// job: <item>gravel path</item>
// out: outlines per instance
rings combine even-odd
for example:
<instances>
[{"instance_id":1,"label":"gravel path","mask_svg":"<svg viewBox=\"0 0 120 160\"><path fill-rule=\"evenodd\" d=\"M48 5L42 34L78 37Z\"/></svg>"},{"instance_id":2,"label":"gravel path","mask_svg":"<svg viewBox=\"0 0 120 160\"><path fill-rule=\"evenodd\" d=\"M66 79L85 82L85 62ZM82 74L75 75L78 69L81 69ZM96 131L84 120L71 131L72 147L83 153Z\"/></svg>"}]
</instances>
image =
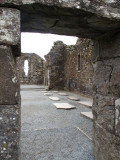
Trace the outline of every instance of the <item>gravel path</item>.
<instances>
[{"instance_id":1,"label":"gravel path","mask_svg":"<svg viewBox=\"0 0 120 160\"><path fill-rule=\"evenodd\" d=\"M22 108L21 112L22 116L22 121L21 144L21 160L94 160L92 152L92 142L88 139L92 139L92 121L88 120L81 116L80 117L80 112L89 111L91 110L81 105L76 101L73 101L67 98L67 96L61 96L54 92L50 91L54 97L59 97L60 101L56 102L51 100L41 92L43 90L43 86L22 86L21 94L22 98ZM68 110L62 110L56 109L53 103L60 103L65 102L76 106L76 109ZM70 95L75 95L72 93L64 92ZM80 97L81 100L85 97Z\"/></svg>"}]
</instances>

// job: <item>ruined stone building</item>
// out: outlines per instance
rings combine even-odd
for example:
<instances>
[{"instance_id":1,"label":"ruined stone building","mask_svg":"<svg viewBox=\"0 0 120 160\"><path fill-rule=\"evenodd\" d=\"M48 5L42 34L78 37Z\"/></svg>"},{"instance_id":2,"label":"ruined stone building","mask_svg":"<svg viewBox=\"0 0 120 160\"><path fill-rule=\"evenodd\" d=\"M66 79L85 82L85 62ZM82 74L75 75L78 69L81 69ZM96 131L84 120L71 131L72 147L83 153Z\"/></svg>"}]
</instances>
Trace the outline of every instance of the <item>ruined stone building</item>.
<instances>
[{"instance_id":1,"label":"ruined stone building","mask_svg":"<svg viewBox=\"0 0 120 160\"><path fill-rule=\"evenodd\" d=\"M93 50L93 43L91 40L87 39L78 39L77 43L76 45L68 46L67 46L60 41L55 42L53 47L49 53L45 56L46 60L46 80L48 83L49 89L63 89L71 91L79 92L79 93L92 96L93 90L93 66L92 62Z\"/></svg>"},{"instance_id":2,"label":"ruined stone building","mask_svg":"<svg viewBox=\"0 0 120 160\"><path fill-rule=\"evenodd\" d=\"M55 42L53 47L50 52L46 55L45 54L46 61L45 66L46 64L46 75L45 77L46 81L45 79L47 86L48 84L49 89L64 89L64 53L65 47L63 43L64 42L58 41L56 42Z\"/></svg>"},{"instance_id":3,"label":"ruined stone building","mask_svg":"<svg viewBox=\"0 0 120 160\"><path fill-rule=\"evenodd\" d=\"M44 84L44 61L41 57L34 53L30 54L32 53L22 53L21 58L20 56L17 60L17 68L20 78L20 83L23 84Z\"/></svg>"},{"instance_id":4,"label":"ruined stone building","mask_svg":"<svg viewBox=\"0 0 120 160\"><path fill-rule=\"evenodd\" d=\"M93 92L93 147L95 158L97 160L120 160L120 1L118 0L49 0L18 0L1 0L0 3L0 71L0 122L1 126L0 131L0 151L1 155L0 159L5 160L3 159L20 160L20 135L21 109L19 80L17 74L16 57L21 56L20 45L20 33L23 32L51 33L63 35L74 36L81 38L89 38L94 40L94 69Z\"/></svg>"}]
</instances>

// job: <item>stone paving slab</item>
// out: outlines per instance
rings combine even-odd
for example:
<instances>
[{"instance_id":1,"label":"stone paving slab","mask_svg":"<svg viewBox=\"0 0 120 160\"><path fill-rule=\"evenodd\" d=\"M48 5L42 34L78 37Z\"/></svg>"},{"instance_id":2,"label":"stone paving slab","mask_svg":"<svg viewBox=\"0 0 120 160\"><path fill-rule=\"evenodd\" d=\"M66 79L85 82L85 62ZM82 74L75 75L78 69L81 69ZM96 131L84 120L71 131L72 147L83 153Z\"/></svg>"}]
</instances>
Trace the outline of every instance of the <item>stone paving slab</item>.
<instances>
[{"instance_id":1,"label":"stone paving slab","mask_svg":"<svg viewBox=\"0 0 120 160\"><path fill-rule=\"evenodd\" d=\"M47 91L41 91L41 93L47 93Z\"/></svg>"},{"instance_id":2,"label":"stone paving slab","mask_svg":"<svg viewBox=\"0 0 120 160\"><path fill-rule=\"evenodd\" d=\"M80 114L84 117L88 119L93 120L93 116L92 112L81 112Z\"/></svg>"},{"instance_id":3,"label":"stone paving slab","mask_svg":"<svg viewBox=\"0 0 120 160\"><path fill-rule=\"evenodd\" d=\"M76 101L79 101L80 99L80 98L72 96L69 96L68 99Z\"/></svg>"},{"instance_id":4,"label":"stone paving slab","mask_svg":"<svg viewBox=\"0 0 120 160\"><path fill-rule=\"evenodd\" d=\"M79 101L78 103L85 106L85 107L92 108L93 102L91 101Z\"/></svg>"},{"instance_id":5,"label":"stone paving slab","mask_svg":"<svg viewBox=\"0 0 120 160\"><path fill-rule=\"evenodd\" d=\"M22 148L22 153L21 160L94 160L93 154L92 151L92 142L83 134L75 127L70 127L72 128L64 128L60 129L56 128L48 129L43 129L35 131L26 131L22 132L22 144L21 142Z\"/></svg>"},{"instance_id":6,"label":"stone paving slab","mask_svg":"<svg viewBox=\"0 0 120 160\"><path fill-rule=\"evenodd\" d=\"M52 96L52 93L44 93L45 96Z\"/></svg>"},{"instance_id":7,"label":"stone paving slab","mask_svg":"<svg viewBox=\"0 0 120 160\"><path fill-rule=\"evenodd\" d=\"M68 103L53 103L56 107L58 109L72 109L77 108L75 106L71 105Z\"/></svg>"},{"instance_id":8,"label":"stone paving slab","mask_svg":"<svg viewBox=\"0 0 120 160\"><path fill-rule=\"evenodd\" d=\"M58 94L62 96L68 96L68 94L59 92Z\"/></svg>"},{"instance_id":9,"label":"stone paving slab","mask_svg":"<svg viewBox=\"0 0 120 160\"><path fill-rule=\"evenodd\" d=\"M54 93L58 93L58 91L53 91Z\"/></svg>"},{"instance_id":10,"label":"stone paving slab","mask_svg":"<svg viewBox=\"0 0 120 160\"><path fill-rule=\"evenodd\" d=\"M54 101L59 101L61 100L57 97L50 97L48 98Z\"/></svg>"}]
</instances>

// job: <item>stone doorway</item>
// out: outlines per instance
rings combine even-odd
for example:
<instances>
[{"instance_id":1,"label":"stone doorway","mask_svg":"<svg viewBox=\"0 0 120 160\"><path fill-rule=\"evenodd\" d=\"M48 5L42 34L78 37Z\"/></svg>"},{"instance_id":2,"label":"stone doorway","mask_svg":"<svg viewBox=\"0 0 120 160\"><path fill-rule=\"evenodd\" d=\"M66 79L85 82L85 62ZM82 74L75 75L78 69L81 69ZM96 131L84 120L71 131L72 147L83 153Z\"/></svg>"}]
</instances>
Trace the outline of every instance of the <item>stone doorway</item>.
<instances>
[{"instance_id":1,"label":"stone doorway","mask_svg":"<svg viewBox=\"0 0 120 160\"><path fill-rule=\"evenodd\" d=\"M1 67L0 74L1 78L0 87L1 119L2 128L1 133L2 137L1 142L1 148L6 148L0 156L4 159L19 159L20 118L20 103L19 84L16 71L16 66L15 57L20 55L20 11L21 13L22 31L41 32L47 32L60 34L73 35L83 38L91 38L95 40L94 69L95 69L94 76L95 79L94 84L94 102L93 106L94 124L94 152L96 160L107 160L111 159L118 160L120 156L119 147L120 149L120 124L119 116L120 105L119 101L120 95L120 86L119 51L120 36L119 31L120 26L119 1L110 1L98 2L97 0L93 1L65 1L43 1L39 0L36 2L32 0L26 1L22 0L18 1L10 1L6 0L0 2L1 12L0 21L2 22L0 26L1 31L0 34L0 44L1 42L0 51L0 69Z\"/></svg>"}]
</instances>

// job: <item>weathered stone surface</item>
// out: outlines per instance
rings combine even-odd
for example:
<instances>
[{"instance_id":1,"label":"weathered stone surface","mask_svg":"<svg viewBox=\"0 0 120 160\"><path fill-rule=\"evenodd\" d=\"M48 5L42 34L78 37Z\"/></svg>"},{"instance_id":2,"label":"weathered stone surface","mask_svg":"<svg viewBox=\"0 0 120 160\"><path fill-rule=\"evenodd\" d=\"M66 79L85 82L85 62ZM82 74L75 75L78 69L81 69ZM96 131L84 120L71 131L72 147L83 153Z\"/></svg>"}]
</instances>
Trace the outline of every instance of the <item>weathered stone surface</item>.
<instances>
[{"instance_id":1,"label":"weathered stone surface","mask_svg":"<svg viewBox=\"0 0 120 160\"><path fill-rule=\"evenodd\" d=\"M28 54L30 53L22 53L22 56L17 59L17 69L20 75L20 83L23 84L43 84L44 82L44 63L45 63L43 59L41 57L34 53ZM28 62L28 75L25 75L25 70L24 72L25 67L25 63L26 59Z\"/></svg>"},{"instance_id":2,"label":"weathered stone surface","mask_svg":"<svg viewBox=\"0 0 120 160\"><path fill-rule=\"evenodd\" d=\"M119 54L120 48L120 44L119 46L120 42L120 36L119 32L115 34L114 35L114 31L113 33L106 35L107 36L102 39L97 41L96 40L94 44L95 48L95 52L93 52L94 54L94 61L96 61L106 59L110 59L112 57L116 57L116 58L120 56L120 52Z\"/></svg>"},{"instance_id":3,"label":"weathered stone surface","mask_svg":"<svg viewBox=\"0 0 120 160\"><path fill-rule=\"evenodd\" d=\"M92 62L93 48L93 42L89 39L78 39L76 45L68 46L66 46L64 55L65 57L64 63L65 81L65 90L73 91L78 92L85 95L92 96L93 92L93 66Z\"/></svg>"},{"instance_id":4,"label":"weathered stone surface","mask_svg":"<svg viewBox=\"0 0 120 160\"><path fill-rule=\"evenodd\" d=\"M59 90L64 88L64 52L65 46L62 41L58 41L56 42L55 42L53 47L50 52L46 55L45 54L46 64L46 78L48 82L48 85L49 89L54 89Z\"/></svg>"},{"instance_id":5,"label":"weathered stone surface","mask_svg":"<svg viewBox=\"0 0 120 160\"><path fill-rule=\"evenodd\" d=\"M93 87L93 68L92 61L93 47L93 43L91 40L87 39L79 39L76 45L68 46L65 45L61 42L55 42L55 44L49 54L45 56L46 60L46 72L45 76L49 86L49 89L64 89L66 90L79 92L82 94L86 95L91 96L93 92L92 85ZM80 59L78 59L78 56L80 56Z\"/></svg>"},{"instance_id":6,"label":"weathered stone surface","mask_svg":"<svg viewBox=\"0 0 120 160\"><path fill-rule=\"evenodd\" d=\"M20 151L20 146L19 142L20 138L20 113L20 106L18 105L0 105L0 159L3 160L17 160L19 159Z\"/></svg>"},{"instance_id":7,"label":"weathered stone surface","mask_svg":"<svg viewBox=\"0 0 120 160\"><path fill-rule=\"evenodd\" d=\"M20 90L18 77L17 76L16 64L14 55L12 54L11 47L5 46L6 45L1 45L0 48L0 104L9 104L7 105L14 104L12 105L17 104L18 104L19 98L19 90Z\"/></svg>"},{"instance_id":8,"label":"weathered stone surface","mask_svg":"<svg viewBox=\"0 0 120 160\"><path fill-rule=\"evenodd\" d=\"M119 102L120 96L120 58L119 47L117 49L117 47L114 43L112 44L111 42L111 44L113 48L111 48L109 42L111 41L108 41L108 45L106 41L106 47L104 41L103 43L101 42L99 47L100 53L104 52L103 56L98 57L99 61L94 63L94 96L93 107L94 127L94 151L96 160L113 160L111 159L118 160L120 157L120 100ZM119 38L118 40L119 35L116 35L115 40L116 44L119 46L120 44ZM107 53L110 52L110 55Z\"/></svg>"},{"instance_id":9,"label":"weathered stone surface","mask_svg":"<svg viewBox=\"0 0 120 160\"><path fill-rule=\"evenodd\" d=\"M97 88L93 88L95 89L97 93L107 96L111 91L112 89L112 94L113 92L114 96L118 96L119 98L120 94L120 82L119 84L120 80L120 58L116 58L118 59L111 59L109 60L96 62L94 66L95 78L95 83L94 83L96 87Z\"/></svg>"},{"instance_id":10,"label":"weathered stone surface","mask_svg":"<svg viewBox=\"0 0 120 160\"><path fill-rule=\"evenodd\" d=\"M94 146L94 152L96 160L118 160L120 156L120 137L116 136L113 134L112 134L104 129L98 124L95 123L94 126L94 136L93 140Z\"/></svg>"},{"instance_id":11,"label":"weathered stone surface","mask_svg":"<svg viewBox=\"0 0 120 160\"><path fill-rule=\"evenodd\" d=\"M60 0L62 1L56 0L49 0L51 1L45 0L21 0L17 1L11 0L1 0L0 3L1 6L8 6L20 9L22 17L21 18L22 24L22 28L21 26L22 31L31 32L39 32L63 34L72 35L80 37L89 38L95 38L96 36L100 36L107 32L119 29L120 25L120 14L119 7L120 9L120 4L117 0L111 1L106 1L102 0L100 1L96 0L92 1L88 0L89 1L83 0Z\"/></svg>"},{"instance_id":12,"label":"weathered stone surface","mask_svg":"<svg viewBox=\"0 0 120 160\"><path fill-rule=\"evenodd\" d=\"M0 44L16 45L20 43L20 11L15 9L7 8L0 8Z\"/></svg>"}]
</instances>

